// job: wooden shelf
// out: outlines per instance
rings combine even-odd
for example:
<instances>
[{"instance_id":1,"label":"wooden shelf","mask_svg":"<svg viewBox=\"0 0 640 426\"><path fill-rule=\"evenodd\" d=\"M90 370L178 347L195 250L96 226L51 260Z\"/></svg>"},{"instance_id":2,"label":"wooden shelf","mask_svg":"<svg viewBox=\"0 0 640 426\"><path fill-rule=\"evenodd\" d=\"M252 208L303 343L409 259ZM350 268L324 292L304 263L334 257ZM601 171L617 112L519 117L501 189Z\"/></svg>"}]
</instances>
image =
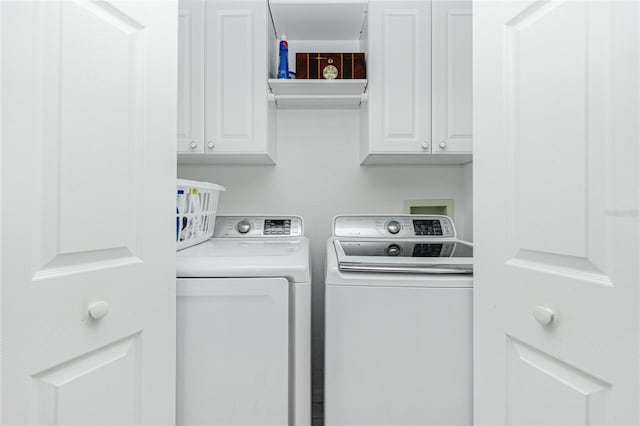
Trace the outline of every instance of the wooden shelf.
<instances>
[{"instance_id":1,"label":"wooden shelf","mask_svg":"<svg viewBox=\"0 0 640 426\"><path fill-rule=\"evenodd\" d=\"M368 8L368 0L269 0L269 5L274 25L278 36L285 34L289 40L359 40Z\"/></svg>"},{"instance_id":2,"label":"wooden shelf","mask_svg":"<svg viewBox=\"0 0 640 426\"><path fill-rule=\"evenodd\" d=\"M358 109L362 102L366 101L367 97L366 91L367 79L339 80L303 80L269 79L268 82L272 98L279 109Z\"/></svg>"}]
</instances>

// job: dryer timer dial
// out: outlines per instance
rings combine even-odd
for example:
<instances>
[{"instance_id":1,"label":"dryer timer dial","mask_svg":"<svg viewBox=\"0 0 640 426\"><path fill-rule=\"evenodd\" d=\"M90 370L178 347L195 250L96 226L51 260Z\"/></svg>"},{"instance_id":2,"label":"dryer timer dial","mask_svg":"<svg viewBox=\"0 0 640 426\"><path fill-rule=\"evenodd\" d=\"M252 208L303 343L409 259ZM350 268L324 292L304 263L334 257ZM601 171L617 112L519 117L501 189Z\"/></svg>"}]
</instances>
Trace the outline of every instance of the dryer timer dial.
<instances>
[{"instance_id":1,"label":"dryer timer dial","mask_svg":"<svg viewBox=\"0 0 640 426\"><path fill-rule=\"evenodd\" d=\"M243 220L239 221L236 227L239 233L244 234L248 233L251 229L252 227L250 222L246 220Z\"/></svg>"},{"instance_id":2,"label":"dryer timer dial","mask_svg":"<svg viewBox=\"0 0 640 426\"><path fill-rule=\"evenodd\" d=\"M386 227L388 232L392 234L397 234L401 231L401 226L399 222L394 220L392 220L387 223Z\"/></svg>"}]
</instances>

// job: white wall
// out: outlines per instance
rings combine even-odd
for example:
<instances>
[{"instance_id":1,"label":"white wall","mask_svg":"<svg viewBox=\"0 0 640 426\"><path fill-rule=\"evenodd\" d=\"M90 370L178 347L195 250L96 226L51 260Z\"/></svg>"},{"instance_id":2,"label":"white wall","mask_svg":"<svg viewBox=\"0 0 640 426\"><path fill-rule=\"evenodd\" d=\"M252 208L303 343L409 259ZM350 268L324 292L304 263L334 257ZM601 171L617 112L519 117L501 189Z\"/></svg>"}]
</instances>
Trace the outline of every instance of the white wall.
<instances>
[{"instance_id":1,"label":"white wall","mask_svg":"<svg viewBox=\"0 0 640 426\"><path fill-rule=\"evenodd\" d=\"M311 240L313 278L314 390L321 387L323 303L323 267L325 242L331 234L331 221L334 215L345 213L403 213L403 200L433 198L450 198L454 199L455 221L462 237L471 239L471 166L457 167L411 166L391 167L363 167L359 165L358 111L306 111L280 110L278 114L278 166L179 166L177 175L181 178L208 181L224 185L228 189L221 197L219 214L300 214L305 220L306 236Z\"/></svg>"}]
</instances>

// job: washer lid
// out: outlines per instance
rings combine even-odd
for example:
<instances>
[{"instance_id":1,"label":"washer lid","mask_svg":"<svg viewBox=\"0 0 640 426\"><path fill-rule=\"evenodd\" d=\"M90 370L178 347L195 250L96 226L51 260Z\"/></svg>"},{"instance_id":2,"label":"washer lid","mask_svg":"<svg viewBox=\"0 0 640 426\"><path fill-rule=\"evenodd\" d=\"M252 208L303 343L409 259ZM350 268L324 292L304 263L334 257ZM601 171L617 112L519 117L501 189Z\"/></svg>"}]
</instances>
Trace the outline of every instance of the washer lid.
<instances>
[{"instance_id":1,"label":"washer lid","mask_svg":"<svg viewBox=\"0 0 640 426\"><path fill-rule=\"evenodd\" d=\"M176 252L176 277L181 278L254 277L284 277L293 282L310 282L309 253L309 241L305 238L300 238L284 240L244 239L220 239L214 238L195 246Z\"/></svg>"},{"instance_id":2,"label":"washer lid","mask_svg":"<svg viewBox=\"0 0 640 426\"><path fill-rule=\"evenodd\" d=\"M337 255L339 268L342 271L395 272L412 273L473 273L473 248L471 244L456 240L351 240L336 240L334 243Z\"/></svg>"}]
</instances>

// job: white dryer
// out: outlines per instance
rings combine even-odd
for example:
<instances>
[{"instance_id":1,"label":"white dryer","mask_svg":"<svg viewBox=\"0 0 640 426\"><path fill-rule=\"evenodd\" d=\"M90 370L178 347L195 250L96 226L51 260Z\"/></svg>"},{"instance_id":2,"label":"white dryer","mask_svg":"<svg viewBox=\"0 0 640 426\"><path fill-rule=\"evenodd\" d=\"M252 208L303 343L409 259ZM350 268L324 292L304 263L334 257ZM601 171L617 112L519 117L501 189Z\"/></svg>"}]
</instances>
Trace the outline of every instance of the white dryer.
<instances>
[{"instance_id":1,"label":"white dryer","mask_svg":"<svg viewBox=\"0 0 640 426\"><path fill-rule=\"evenodd\" d=\"M310 293L309 242L304 236L303 219L297 216L223 216L216 218L214 238L196 246L177 252L177 425L309 425L311 421L310 398Z\"/></svg>"},{"instance_id":2,"label":"white dryer","mask_svg":"<svg viewBox=\"0 0 640 426\"><path fill-rule=\"evenodd\" d=\"M334 219L334 236L327 241L325 304L325 426L395 425L472 425L472 245L458 240L452 220L445 216L398 215L394 216L339 216Z\"/></svg>"}]
</instances>

